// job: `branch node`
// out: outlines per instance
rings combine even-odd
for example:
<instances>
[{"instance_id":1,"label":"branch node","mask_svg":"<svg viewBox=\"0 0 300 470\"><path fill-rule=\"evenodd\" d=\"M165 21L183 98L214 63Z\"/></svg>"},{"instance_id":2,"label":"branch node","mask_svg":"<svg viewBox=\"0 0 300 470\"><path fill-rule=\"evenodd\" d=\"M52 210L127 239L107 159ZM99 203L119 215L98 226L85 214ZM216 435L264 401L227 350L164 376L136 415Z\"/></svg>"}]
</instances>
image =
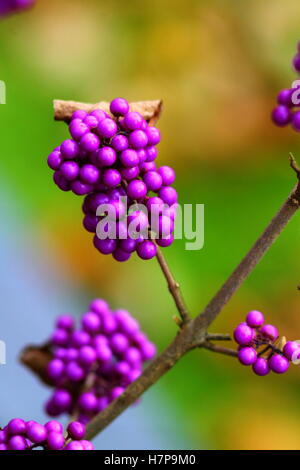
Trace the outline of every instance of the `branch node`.
<instances>
[{"instance_id":1,"label":"branch node","mask_svg":"<svg viewBox=\"0 0 300 470\"><path fill-rule=\"evenodd\" d=\"M300 180L300 169L294 156L290 151L289 155L289 159L291 168L294 170L297 176L297 179Z\"/></svg>"},{"instance_id":2,"label":"branch node","mask_svg":"<svg viewBox=\"0 0 300 470\"><path fill-rule=\"evenodd\" d=\"M176 315L174 315L173 317L173 321L177 324L175 325L179 326L181 329L183 325L183 322L181 318L180 318Z\"/></svg>"}]
</instances>

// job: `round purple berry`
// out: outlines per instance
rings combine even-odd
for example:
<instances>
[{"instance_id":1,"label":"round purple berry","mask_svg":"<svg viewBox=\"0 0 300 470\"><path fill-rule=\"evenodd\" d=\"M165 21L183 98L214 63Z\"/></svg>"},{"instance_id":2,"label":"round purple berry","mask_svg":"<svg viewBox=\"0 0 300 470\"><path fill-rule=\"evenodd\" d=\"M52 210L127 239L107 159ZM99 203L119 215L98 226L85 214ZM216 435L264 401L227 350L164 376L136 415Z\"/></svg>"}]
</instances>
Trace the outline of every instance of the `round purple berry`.
<instances>
[{"instance_id":1,"label":"round purple berry","mask_svg":"<svg viewBox=\"0 0 300 470\"><path fill-rule=\"evenodd\" d=\"M148 139L149 146L151 146L159 144L161 137L159 129L153 126L149 126L146 130L146 132Z\"/></svg>"},{"instance_id":2,"label":"round purple berry","mask_svg":"<svg viewBox=\"0 0 300 470\"><path fill-rule=\"evenodd\" d=\"M270 372L270 368L268 362L265 358L259 357L258 357L256 361L252 366L252 368L255 374L260 376L264 376L266 375Z\"/></svg>"},{"instance_id":3,"label":"round purple berry","mask_svg":"<svg viewBox=\"0 0 300 470\"><path fill-rule=\"evenodd\" d=\"M62 162L63 161L61 152L59 151L53 151L48 157L47 161L48 165L52 170L56 170L59 169Z\"/></svg>"},{"instance_id":4,"label":"round purple berry","mask_svg":"<svg viewBox=\"0 0 300 470\"><path fill-rule=\"evenodd\" d=\"M100 136L101 137L106 139L111 138L117 133L117 125L114 120L109 118L104 118L99 124L97 129Z\"/></svg>"},{"instance_id":5,"label":"round purple berry","mask_svg":"<svg viewBox=\"0 0 300 470\"><path fill-rule=\"evenodd\" d=\"M133 180L129 182L127 189L127 193L130 198L134 200L137 199L142 199L146 196L147 192L147 189L146 184L139 180Z\"/></svg>"},{"instance_id":6,"label":"round purple berry","mask_svg":"<svg viewBox=\"0 0 300 470\"><path fill-rule=\"evenodd\" d=\"M155 257L156 256L157 250L155 243L149 240L145 240L137 246L137 253L140 258L144 260L149 260Z\"/></svg>"},{"instance_id":7,"label":"round purple berry","mask_svg":"<svg viewBox=\"0 0 300 470\"><path fill-rule=\"evenodd\" d=\"M41 443L45 441L47 437L47 431L45 427L38 423L34 422L30 423L32 424L27 425L27 436L31 442L38 444Z\"/></svg>"},{"instance_id":8,"label":"round purple berry","mask_svg":"<svg viewBox=\"0 0 300 470\"><path fill-rule=\"evenodd\" d=\"M241 348L238 353L238 358L241 364L248 366L254 364L257 358L257 354L255 349L251 347L243 347L245 348Z\"/></svg>"},{"instance_id":9,"label":"round purple berry","mask_svg":"<svg viewBox=\"0 0 300 470\"><path fill-rule=\"evenodd\" d=\"M122 116L126 115L129 111L129 105L127 101L125 99L121 98L116 98L112 100L110 104L110 109L111 113L115 116Z\"/></svg>"},{"instance_id":10,"label":"round purple berry","mask_svg":"<svg viewBox=\"0 0 300 470\"><path fill-rule=\"evenodd\" d=\"M260 330L260 333L265 337L273 341L278 338L279 335L278 332L277 328L275 326L267 324L268 325L264 325Z\"/></svg>"},{"instance_id":11,"label":"round purple berry","mask_svg":"<svg viewBox=\"0 0 300 470\"><path fill-rule=\"evenodd\" d=\"M121 182L121 175L119 171L115 169L111 168L108 168L110 169L105 170L102 177L102 182L107 186L110 188L114 188L118 186Z\"/></svg>"},{"instance_id":12,"label":"round purple berry","mask_svg":"<svg viewBox=\"0 0 300 470\"><path fill-rule=\"evenodd\" d=\"M242 346L246 346L250 344L253 339L254 335L254 330L247 325L243 323L241 323L235 328L234 333L234 338L237 343Z\"/></svg>"},{"instance_id":13,"label":"round purple berry","mask_svg":"<svg viewBox=\"0 0 300 470\"><path fill-rule=\"evenodd\" d=\"M96 152L95 159L95 163L101 167L107 167L112 166L115 162L117 157L116 154L115 150L111 147L105 146L100 149ZM116 137L120 137L122 136L118 136Z\"/></svg>"},{"instance_id":14,"label":"round purple berry","mask_svg":"<svg viewBox=\"0 0 300 470\"><path fill-rule=\"evenodd\" d=\"M123 151L122 151L120 155L120 160L123 166L128 168L137 166L139 163L139 159L138 155L136 151L132 149L127 149Z\"/></svg>"},{"instance_id":15,"label":"round purple berry","mask_svg":"<svg viewBox=\"0 0 300 470\"><path fill-rule=\"evenodd\" d=\"M300 353L300 344L294 341L289 341L284 345L283 350L283 352L286 358L290 360L290 361L299 359Z\"/></svg>"},{"instance_id":16,"label":"round purple berry","mask_svg":"<svg viewBox=\"0 0 300 470\"><path fill-rule=\"evenodd\" d=\"M246 321L249 327L256 328L262 326L265 320L263 315L261 312L254 310L252 311L251 311L247 314Z\"/></svg>"},{"instance_id":17,"label":"round purple berry","mask_svg":"<svg viewBox=\"0 0 300 470\"><path fill-rule=\"evenodd\" d=\"M284 373L287 371L289 367L289 363L288 359L280 354L275 354L268 360L270 368L273 372L280 374Z\"/></svg>"},{"instance_id":18,"label":"round purple berry","mask_svg":"<svg viewBox=\"0 0 300 470\"><path fill-rule=\"evenodd\" d=\"M278 126L284 126L288 124L290 122L291 118L291 114L288 107L283 105L279 105L273 110L272 115L273 122Z\"/></svg>"},{"instance_id":19,"label":"round purple berry","mask_svg":"<svg viewBox=\"0 0 300 470\"><path fill-rule=\"evenodd\" d=\"M129 145L127 137L121 134L117 134L119 135L114 136L111 142L112 147L118 152L120 152L127 149Z\"/></svg>"},{"instance_id":20,"label":"round purple berry","mask_svg":"<svg viewBox=\"0 0 300 470\"><path fill-rule=\"evenodd\" d=\"M141 115L137 112L130 112L126 114L124 118L124 125L130 130L134 130L141 129L141 128L143 124L143 119Z\"/></svg>"},{"instance_id":21,"label":"round purple berry","mask_svg":"<svg viewBox=\"0 0 300 470\"><path fill-rule=\"evenodd\" d=\"M84 438L86 430L85 431L85 426L81 423L77 421L74 421L68 424L67 430L70 437L75 440L80 440Z\"/></svg>"}]
</instances>

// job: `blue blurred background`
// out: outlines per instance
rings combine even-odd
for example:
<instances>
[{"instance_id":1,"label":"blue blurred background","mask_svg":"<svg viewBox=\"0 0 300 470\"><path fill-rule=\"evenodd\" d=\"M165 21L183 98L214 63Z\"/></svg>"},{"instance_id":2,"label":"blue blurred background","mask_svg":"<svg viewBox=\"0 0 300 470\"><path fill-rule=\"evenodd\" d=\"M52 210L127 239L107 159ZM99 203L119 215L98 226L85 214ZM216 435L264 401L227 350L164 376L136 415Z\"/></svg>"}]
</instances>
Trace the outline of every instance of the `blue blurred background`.
<instances>
[{"instance_id":1,"label":"blue blurred background","mask_svg":"<svg viewBox=\"0 0 300 470\"><path fill-rule=\"evenodd\" d=\"M163 2L157 0L125 3L117 0L108 3L94 0L37 0L36 6L27 12L0 21L0 77L7 85L7 105L0 105L1 143L0 176L0 205L2 212L0 247L1 339L7 342L7 365L0 367L0 421L4 423L13 416L43 420L42 405L50 392L16 362L20 351L26 344L43 342L50 334L55 316L63 312L83 313L91 299L98 296L106 298L113 308L124 307L134 314L161 352L177 331L172 319L174 307L155 260L146 263L134 258L124 265L98 254L93 248L90 235L82 229L80 199L61 192L54 185L46 161L47 154L67 136L66 124L53 122L52 99L57 98L94 102L123 96L132 101L164 98L164 111L159 124L164 139L160 147L160 163L174 165L181 203L205 203L205 247L199 252L184 251L184 241L176 241L165 253L194 315L200 311L255 239L293 186L294 176L288 168L288 153L292 150L297 158L299 136L290 129L281 130L271 125L270 114L278 90L290 85L295 78L290 63L298 39L300 6L296 0L272 0L244 2L217 0ZM126 448L296 449L300 447L299 424L300 412L299 369L293 366L285 376L256 377L234 359L201 351L190 354L145 395L139 405L131 408L97 439L97 448ZM297 216L214 324L211 330L229 333L251 308L259 309L290 339L300 339L299 294L295 288L299 283L300 260L297 254L300 230Z\"/></svg>"}]
</instances>

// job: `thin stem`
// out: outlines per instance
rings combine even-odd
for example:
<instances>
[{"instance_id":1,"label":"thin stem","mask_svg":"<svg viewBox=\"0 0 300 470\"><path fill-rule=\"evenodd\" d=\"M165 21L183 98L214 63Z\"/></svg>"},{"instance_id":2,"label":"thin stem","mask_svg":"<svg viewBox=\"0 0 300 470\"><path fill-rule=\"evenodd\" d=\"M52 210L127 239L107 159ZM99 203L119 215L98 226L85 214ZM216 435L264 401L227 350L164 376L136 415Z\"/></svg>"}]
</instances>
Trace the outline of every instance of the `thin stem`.
<instances>
[{"instance_id":1,"label":"thin stem","mask_svg":"<svg viewBox=\"0 0 300 470\"><path fill-rule=\"evenodd\" d=\"M170 292L174 300L179 313L181 317L183 323L186 323L189 319L189 314L184 300L181 292L179 283L175 280L172 273L162 252L157 245L157 252L156 257L160 267L166 279L168 286Z\"/></svg>"},{"instance_id":2,"label":"thin stem","mask_svg":"<svg viewBox=\"0 0 300 470\"><path fill-rule=\"evenodd\" d=\"M206 335L206 339L210 341L231 341L232 339L230 335L226 334L213 334L207 333Z\"/></svg>"},{"instance_id":3,"label":"thin stem","mask_svg":"<svg viewBox=\"0 0 300 470\"><path fill-rule=\"evenodd\" d=\"M202 346L202 347L211 351L225 355L236 357L238 356L238 352L235 350L219 346L209 342L205 342Z\"/></svg>"}]
</instances>

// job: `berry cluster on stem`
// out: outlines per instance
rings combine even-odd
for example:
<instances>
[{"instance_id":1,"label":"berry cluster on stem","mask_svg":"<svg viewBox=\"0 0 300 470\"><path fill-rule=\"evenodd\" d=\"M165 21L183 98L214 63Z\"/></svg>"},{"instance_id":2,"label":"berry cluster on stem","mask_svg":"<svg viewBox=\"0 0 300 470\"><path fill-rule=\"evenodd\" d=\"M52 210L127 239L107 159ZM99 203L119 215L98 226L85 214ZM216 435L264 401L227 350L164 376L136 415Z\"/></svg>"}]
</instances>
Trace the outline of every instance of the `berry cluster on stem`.
<instances>
[{"instance_id":1,"label":"berry cluster on stem","mask_svg":"<svg viewBox=\"0 0 300 470\"><path fill-rule=\"evenodd\" d=\"M84 313L81 318L81 328L76 330L73 316L62 315L57 319L56 326L49 345L52 357L47 366L47 373L55 388L54 392L46 405L46 411L51 416L58 416L64 413L74 416L81 422L86 423L96 414L104 409L124 391L126 387L136 379L142 373L143 363L154 357L156 350L154 345L140 329L138 322L125 310L111 311L107 302L101 299L96 299L90 303L88 312Z\"/></svg>"},{"instance_id":2,"label":"berry cluster on stem","mask_svg":"<svg viewBox=\"0 0 300 470\"><path fill-rule=\"evenodd\" d=\"M252 310L246 315L246 321L238 325L234 331L234 338L238 345L238 358L241 364L247 366L251 365L254 373L260 376L264 376L268 374L272 371L278 374L283 374L289 369L290 361L297 359L300 354L300 346L297 342L291 341L285 343L282 350L279 344L279 336L277 328L270 324L265 324L264 316L260 311Z\"/></svg>"},{"instance_id":3,"label":"berry cluster on stem","mask_svg":"<svg viewBox=\"0 0 300 470\"><path fill-rule=\"evenodd\" d=\"M110 115L99 108L88 113L83 110L77 110L73 114L68 127L72 138L65 141L48 156L48 164L54 172L54 181L58 187L64 191L71 191L80 196L86 196L83 205L84 218L83 223L86 230L94 234L94 247L103 254L112 254L117 261L127 261L135 251L144 260L152 259L157 253L157 246L164 247L170 246L174 239L173 235L178 196L176 191L172 186L175 180L175 172L171 167L165 166L157 168L155 163L158 153L156 147L161 139L159 130L147 122L138 111L130 111L129 103L124 98L116 98L110 104ZM98 236L97 229L102 220L102 235ZM108 215L113 218L113 224L106 220ZM100 207L106 207L98 213ZM150 228L154 235L149 234ZM145 210L141 209L141 204Z\"/></svg>"},{"instance_id":4,"label":"berry cluster on stem","mask_svg":"<svg viewBox=\"0 0 300 470\"><path fill-rule=\"evenodd\" d=\"M84 451L94 450L93 444L89 441L85 439L86 431L85 427L82 423L75 421L69 423L66 434L64 432L63 426L58 421L52 420L43 425L35 421L25 421L19 418L14 418L4 427L0 429L0 451L10 450L17 451L33 450L38 448L42 450L65 450L69 451L78 450L86 450Z\"/></svg>"},{"instance_id":5,"label":"berry cluster on stem","mask_svg":"<svg viewBox=\"0 0 300 470\"><path fill-rule=\"evenodd\" d=\"M300 133L300 112L299 108L300 104L300 85L298 82L295 88L287 88L283 89L278 93L277 98L277 106L273 109L272 113L272 117L273 121L277 126L282 127L291 124L294 130ZM300 75L300 41L298 44L298 49L297 53L293 59L292 64L295 71Z\"/></svg>"}]
</instances>

